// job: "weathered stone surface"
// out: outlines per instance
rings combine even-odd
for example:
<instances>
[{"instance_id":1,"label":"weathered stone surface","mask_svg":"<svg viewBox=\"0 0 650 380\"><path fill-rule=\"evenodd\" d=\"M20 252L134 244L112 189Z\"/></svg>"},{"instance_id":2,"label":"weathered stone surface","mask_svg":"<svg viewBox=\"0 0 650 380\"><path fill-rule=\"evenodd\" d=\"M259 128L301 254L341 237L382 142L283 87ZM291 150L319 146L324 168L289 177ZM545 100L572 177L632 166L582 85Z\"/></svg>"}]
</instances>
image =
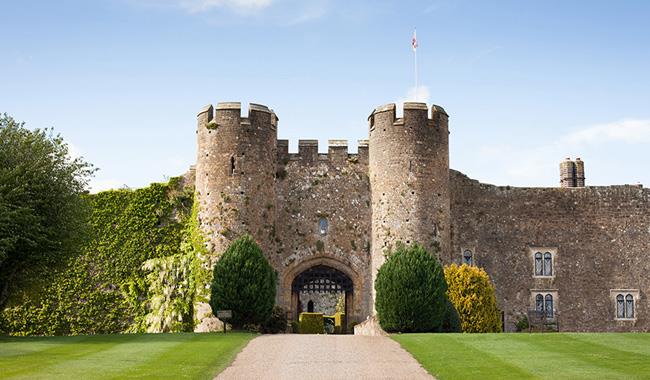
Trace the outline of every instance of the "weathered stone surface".
<instances>
[{"instance_id":1,"label":"weathered stone surface","mask_svg":"<svg viewBox=\"0 0 650 380\"><path fill-rule=\"evenodd\" d=\"M372 312L370 294L371 284L369 267L370 263L370 193L366 161L362 155L347 154L347 150L330 155L318 154L315 159L313 152L318 148L310 140L312 151L303 147L298 154L289 154L278 150L278 171L283 174L276 179L277 206L277 252L269 258L279 274L280 286L279 301L292 311L296 306L291 299L291 283L296 276L305 270L320 264L332 267L344 273L353 281L355 290L348 313L350 321L360 321ZM327 220L327 231L323 234L320 230L319 222L321 218Z\"/></svg>"},{"instance_id":2,"label":"weathered stone surface","mask_svg":"<svg viewBox=\"0 0 650 380\"><path fill-rule=\"evenodd\" d=\"M636 186L624 186L569 188L522 188L500 187L482 184L452 170L451 174L452 226L452 249L444 261L460 263L462 248L473 249L475 264L484 267L495 283L499 307L505 312L507 330L513 330L515 321L529 309L535 309L530 294L539 290L557 294L555 304L561 331L648 331L650 327L650 307L645 296L650 287L650 264L647 258L650 248L650 191ZM610 296L610 289L641 289L641 297L636 303L636 321L615 321L615 305ZM556 250L553 277L534 277L534 261L530 254L530 247L546 247Z\"/></svg>"},{"instance_id":3,"label":"weathered stone surface","mask_svg":"<svg viewBox=\"0 0 650 380\"><path fill-rule=\"evenodd\" d=\"M638 186L584 187L584 163L578 159L561 164L562 188L511 188L481 184L449 168L448 115L442 107L415 103L405 103L403 117L397 118L394 103L376 108L369 118L369 140L360 140L358 154L349 154L346 141L331 139L327 154L318 153L318 140L300 140L298 153L288 153L288 140L277 140L277 116L268 107L252 104L246 117L242 117L239 103L220 103L215 109L208 105L198 115L198 151L195 174L200 226L208 238L209 256L202 258L205 268L211 268L231 241L245 232L254 236L278 274L278 303L288 309L291 318L296 318L299 297L291 291L295 277L317 265L326 265L343 273L353 282L354 291L346 297L348 321L362 321L373 314L374 276L384 261L384 252L398 241L423 244L428 250L439 246L442 264L461 263L462 251L472 251L474 264L484 267L495 282L499 306L504 311L506 330L512 330L517 319L534 307L535 294L553 294L555 315L562 331L650 331L650 307L645 296L650 288L650 265L646 257L650 251L650 192ZM635 317L628 320L615 319L615 289L627 289L635 298ZM552 252L553 276L535 276L534 253L538 250ZM203 304L194 306L202 330L217 326Z\"/></svg>"}]
</instances>

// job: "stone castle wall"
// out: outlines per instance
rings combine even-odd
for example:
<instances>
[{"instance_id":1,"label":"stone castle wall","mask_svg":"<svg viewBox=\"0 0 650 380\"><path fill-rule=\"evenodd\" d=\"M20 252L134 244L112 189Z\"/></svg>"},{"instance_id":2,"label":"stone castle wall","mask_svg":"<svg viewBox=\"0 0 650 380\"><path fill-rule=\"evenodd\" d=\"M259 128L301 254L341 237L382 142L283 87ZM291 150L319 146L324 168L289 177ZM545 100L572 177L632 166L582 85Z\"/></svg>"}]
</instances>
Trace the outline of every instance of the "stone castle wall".
<instances>
[{"instance_id":1,"label":"stone castle wall","mask_svg":"<svg viewBox=\"0 0 650 380\"><path fill-rule=\"evenodd\" d=\"M484 268L492 278L496 286L499 307L505 312L507 330L512 330L517 319L535 306L530 296L537 291L554 294L560 329L566 331L648 331L650 327L650 306L647 301L647 293L650 288L650 260L650 191L636 186L589 187L583 188L523 188L499 187L479 183L452 169L450 177L452 229L452 248L448 262L461 262L461 252L469 248L474 254L475 264ZM635 312L636 320L627 321L615 320L615 304L612 289L640 290ZM537 248L554 253L552 278L535 276L533 253Z\"/></svg>"},{"instance_id":2,"label":"stone castle wall","mask_svg":"<svg viewBox=\"0 0 650 380\"><path fill-rule=\"evenodd\" d=\"M250 233L260 245L279 275L278 302L293 314L299 301L290 288L295 277L313 266L326 265L346 274L354 284L354 295L347 300L349 321L361 321L373 314L374 276L384 260L384 252L398 241L423 244L429 250L439 247L442 263L462 262L462 251L472 251L474 264L485 268L496 285L499 307L504 311L507 330L512 330L517 319L534 307L534 294L552 294L561 331L650 331L650 307L646 298L650 285L648 255L650 251L650 192L637 186L585 187L575 179L568 188L512 188L481 184L449 168L448 115L439 105L428 109L423 103L405 103L403 117L397 118L394 105L378 107L369 118L369 140L360 140L358 154L349 154L345 140L330 140L327 154L319 154L317 140L299 140L299 153L288 153L288 140L277 140L277 115L267 107L251 104L247 117L242 117L239 103L219 103L216 108L208 106L198 114L196 184L200 227L208 238L210 257L205 258L205 267L210 269L231 241L242 233ZM634 320L616 320L613 289L627 289L636 296ZM537 250L553 253L553 276L535 276L533 256ZM195 312L204 331L212 323L208 304L198 304ZM563 175L584 178L584 169L564 170Z\"/></svg>"},{"instance_id":3,"label":"stone castle wall","mask_svg":"<svg viewBox=\"0 0 650 380\"><path fill-rule=\"evenodd\" d=\"M276 182L278 223L277 228L277 254L272 259L273 266L278 270L280 282L280 302L287 306L291 304L291 283L295 276L315 265L322 264L338 269L350 277L354 283L355 289L352 309L348 311L352 320L360 320L371 313L372 307L370 296L370 221L371 217L367 142L360 141L358 154L348 154L346 141L330 141L327 154L319 154L317 140L300 140L298 154L289 154L287 140L278 140L278 178ZM327 221L327 230L321 234L320 219Z\"/></svg>"}]
</instances>

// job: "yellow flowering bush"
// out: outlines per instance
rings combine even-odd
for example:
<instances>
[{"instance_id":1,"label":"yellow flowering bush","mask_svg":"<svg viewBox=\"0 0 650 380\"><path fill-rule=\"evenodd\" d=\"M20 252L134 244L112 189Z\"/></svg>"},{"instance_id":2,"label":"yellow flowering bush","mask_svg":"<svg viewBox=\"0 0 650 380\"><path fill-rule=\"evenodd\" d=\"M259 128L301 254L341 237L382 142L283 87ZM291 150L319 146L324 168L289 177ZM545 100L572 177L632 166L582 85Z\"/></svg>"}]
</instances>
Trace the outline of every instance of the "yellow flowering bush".
<instances>
[{"instance_id":1,"label":"yellow flowering bush","mask_svg":"<svg viewBox=\"0 0 650 380\"><path fill-rule=\"evenodd\" d=\"M460 266L454 264L444 267L444 274L448 287L447 294L449 299L456 309L460 319L462 332L473 333L502 332L502 326L500 314L496 301L495 289L487 273L481 268L464 264Z\"/></svg>"}]
</instances>

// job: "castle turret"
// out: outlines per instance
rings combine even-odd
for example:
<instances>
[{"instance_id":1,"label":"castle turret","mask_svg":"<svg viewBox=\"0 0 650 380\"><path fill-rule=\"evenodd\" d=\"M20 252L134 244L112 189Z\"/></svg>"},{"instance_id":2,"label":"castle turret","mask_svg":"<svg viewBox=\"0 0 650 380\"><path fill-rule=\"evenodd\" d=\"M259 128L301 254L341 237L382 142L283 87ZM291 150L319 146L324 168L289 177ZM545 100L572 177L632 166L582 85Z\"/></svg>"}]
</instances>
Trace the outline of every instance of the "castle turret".
<instances>
[{"instance_id":1,"label":"castle turret","mask_svg":"<svg viewBox=\"0 0 650 380\"><path fill-rule=\"evenodd\" d=\"M200 227L208 241L207 246L210 256L205 259L205 267L211 269L218 258L233 240L245 233L251 234L267 256L276 254L274 245L276 220L274 179L276 172L277 117L273 111L262 105L250 104L247 117L241 117L241 103L218 103L215 109L210 105L205 107L198 115L198 154L196 168L196 197L199 207L198 217ZM203 303L195 314L201 323L199 330L211 330L203 322L210 307Z\"/></svg>"},{"instance_id":2,"label":"castle turret","mask_svg":"<svg viewBox=\"0 0 650 380\"><path fill-rule=\"evenodd\" d=\"M372 205L372 278L373 284L378 269L384 262L384 254L387 249L394 248L396 242L400 241L406 244L417 243L423 245L428 251L433 251L434 247L440 247L440 254L450 259L450 214L448 128L448 115L442 107L434 105L429 116L427 105L423 103L404 103L404 118L396 118L396 108L394 103L376 108L369 118L370 133L369 140L369 169Z\"/></svg>"}]
</instances>

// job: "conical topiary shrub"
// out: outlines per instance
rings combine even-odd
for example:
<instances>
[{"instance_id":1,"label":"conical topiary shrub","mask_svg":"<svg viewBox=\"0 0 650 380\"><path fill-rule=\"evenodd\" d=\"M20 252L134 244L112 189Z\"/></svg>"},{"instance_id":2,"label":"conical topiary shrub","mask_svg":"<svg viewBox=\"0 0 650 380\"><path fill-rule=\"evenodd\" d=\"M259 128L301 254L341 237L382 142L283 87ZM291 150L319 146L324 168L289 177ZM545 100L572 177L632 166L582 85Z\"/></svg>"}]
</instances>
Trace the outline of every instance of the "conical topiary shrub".
<instances>
[{"instance_id":1,"label":"conical topiary shrub","mask_svg":"<svg viewBox=\"0 0 650 380\"><path fill-rule=\"evenodd\" d=\"M270 317L275 303L277 275L251 236L245 235L231 243L214 267L210 304L214 314L218 310L232 310L232 319L227 321L234 327L239 328L251 324L259 325L267 321Z\"/></svg>"},{"instance_id":2,"label":"conical topiary shrub","mask_svg":"<svg viewBox=\"0 0 650 380\"><path fill-rule=\"evenodd\" d=\"M388 332L415 332L440 331L447 311L446 285L442 267L436 258L425 250L422 246L415 244L408 246L399 243L395 251L389 252L386 261L379 269L375 283L376 295L375 305L379 322L382 328Z\"/></svg>"}]
</instances>

